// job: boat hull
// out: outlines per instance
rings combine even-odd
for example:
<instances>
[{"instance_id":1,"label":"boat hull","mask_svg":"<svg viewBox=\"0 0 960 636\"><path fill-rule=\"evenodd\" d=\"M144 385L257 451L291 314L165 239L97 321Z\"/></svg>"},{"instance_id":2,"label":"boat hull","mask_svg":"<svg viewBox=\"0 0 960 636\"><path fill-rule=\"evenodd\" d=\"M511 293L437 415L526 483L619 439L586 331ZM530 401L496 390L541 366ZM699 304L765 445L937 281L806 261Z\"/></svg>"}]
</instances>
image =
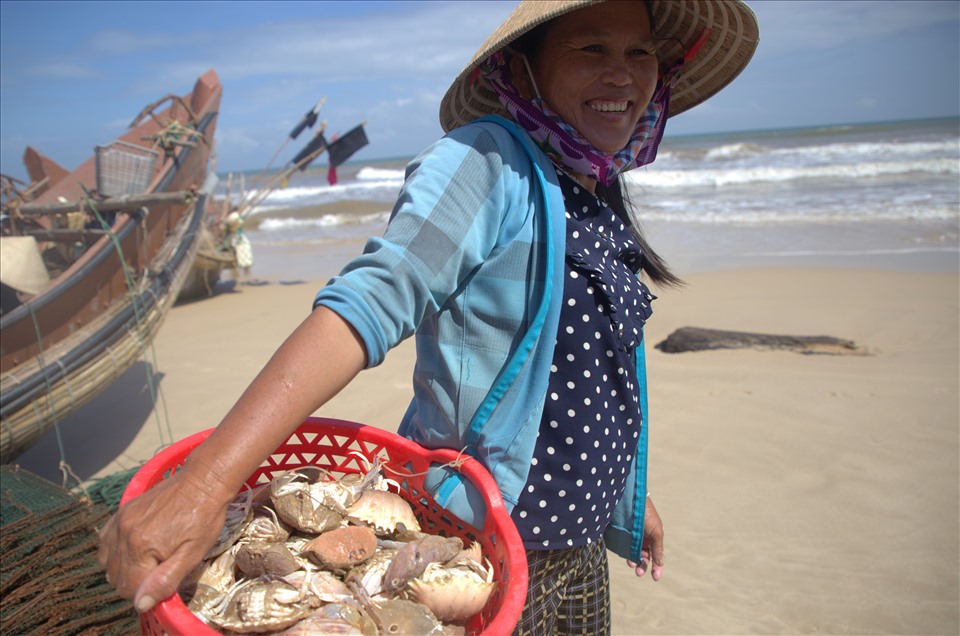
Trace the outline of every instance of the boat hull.
<instances>
[{"instance_id":1,"label":"boat hull","mask_svg":"<svg viewBox=\"0 0 960 636\"><path fill-rule=\"evenodd\" d=\"M205 141L176 147L157 164L146 192L150 193L193 191L194 195L119 214L110 229L42 291L0 318L0 366L0 463L12 461L54 426L101 392L128 369L148 348L184 283L197 253L206 200L200 189L204 185L222 89L212 70L199 79L192 92L152 119L127 132L121 139L129 143L150 144L143 140L161 132L163 122L190 118L202 133ZM93 158L71 174L60 179L34 203L40 205L64 199L77 202L97 182Z\"/></svg>"}]
</instances>

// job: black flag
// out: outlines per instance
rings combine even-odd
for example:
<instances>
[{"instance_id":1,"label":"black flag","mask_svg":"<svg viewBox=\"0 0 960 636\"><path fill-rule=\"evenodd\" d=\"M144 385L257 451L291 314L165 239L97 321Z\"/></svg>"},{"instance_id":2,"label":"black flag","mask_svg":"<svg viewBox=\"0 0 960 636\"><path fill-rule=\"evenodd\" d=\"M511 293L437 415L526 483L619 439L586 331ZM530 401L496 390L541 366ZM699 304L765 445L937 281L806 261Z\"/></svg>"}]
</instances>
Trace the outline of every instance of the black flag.
<instances>
[{"instance_id":1,"label":"black flag","mask_svg":"<svg viewBox=\"0 0 960 636\"><path fill-rule=\"evenodd\" d=\"M290 139L296 139L305 128L309 127L313 127L317 119L323 100L320 100L311 111L307 112L305 116L289 134Z\"/></svg>"},{"instance_id":2,"label":"black flag","mask_svg":"<svg viewBox=\"0 0 960 636\"><path fill-rule=\"evenodd\" d=\"M311 158L299 166L300 171L304 171L317 156L322 153L323 148L328 146L327 142L323 134L322 128L307 145L293 158L292 162L295 166L308 157Z\"/></svg>"},{"instance_id":3,"label":"black flag","mask_svg":"<svg viewBox=\"0 0 960 636\"><path fill-rule=\"evenodd\" d=\"M362 124L360 124L335 140L329 144L327 149L329 160L329 165L335 167L340 165L345 162L356 152L368 144L368 140Z\"/></svg>"}]
</instances>

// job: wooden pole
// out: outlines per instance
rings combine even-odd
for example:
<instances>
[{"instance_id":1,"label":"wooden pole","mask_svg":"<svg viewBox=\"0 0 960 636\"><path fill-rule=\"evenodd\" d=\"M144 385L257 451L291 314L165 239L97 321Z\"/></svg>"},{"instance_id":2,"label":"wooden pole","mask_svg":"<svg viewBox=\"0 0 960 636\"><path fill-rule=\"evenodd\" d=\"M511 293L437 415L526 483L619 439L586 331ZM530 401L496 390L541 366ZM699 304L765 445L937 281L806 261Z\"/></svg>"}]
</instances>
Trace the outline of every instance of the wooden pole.
<instances>
[{"instance_id":1,"label":"wooden pole","mask_svg":"<svg viewBox=\"0 0 960 636\"><path fill-rule=\"evenodd\" d=\"M143 207L148 207L158 205L186 202L196 196L194 192L187 190L183 191L145 194L139 195L126 195L108 198L98 202L92 200L88 203L101 212L114 212ZM46 216L66 213L79 210L88 205L87 199L76 202L70 202L47 204L25 204L20 207L20 214L29 217Z\"/></svg>"}]
</instances>

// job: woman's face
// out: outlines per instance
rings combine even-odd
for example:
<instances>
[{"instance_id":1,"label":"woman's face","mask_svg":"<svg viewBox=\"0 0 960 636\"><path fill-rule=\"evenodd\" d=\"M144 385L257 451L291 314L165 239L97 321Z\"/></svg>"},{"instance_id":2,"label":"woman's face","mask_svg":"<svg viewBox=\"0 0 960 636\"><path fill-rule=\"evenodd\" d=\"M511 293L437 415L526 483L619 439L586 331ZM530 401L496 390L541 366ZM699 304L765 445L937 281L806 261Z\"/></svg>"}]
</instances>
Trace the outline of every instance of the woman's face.
<instances>
[{"instance_id":1,"label":"woman's face","mask_svg":"<svg viewBox=\"0 0 960 636\"><path fill-rule=\"evenodd\" d=\"M656 87L658 68L655 42L644 3L639 1L611 1L597 4L563 15L547 24L538 50L530 63L541 96L549 106L598 149L607 153L616 153L627 144ZM520 93L529 99L536 96L519 54L511 59L511 70Z\"/></svg>"}]
</instances>

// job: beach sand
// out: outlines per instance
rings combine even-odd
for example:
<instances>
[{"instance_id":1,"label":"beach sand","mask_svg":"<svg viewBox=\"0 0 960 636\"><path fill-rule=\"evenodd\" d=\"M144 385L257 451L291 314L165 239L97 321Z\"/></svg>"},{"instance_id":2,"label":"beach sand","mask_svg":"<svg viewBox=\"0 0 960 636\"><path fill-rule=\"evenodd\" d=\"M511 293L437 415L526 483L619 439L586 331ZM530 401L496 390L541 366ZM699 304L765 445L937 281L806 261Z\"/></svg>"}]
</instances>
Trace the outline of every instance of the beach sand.
<instances>
[{"instance_id":1,"label":"beach sand","mask_svg":"<svg viewBox=\"0 0 960 636\"><path fill-rule=\"evenodd\" d=\"M651 419L649 488L665 524L667 553L663 580L637 579L619 558L610 560L615 634L957 634L960 629L960 406L958 274L826 269L755 269L690 275L685 290L659 290L647 336ZM310 282L265 278L258 285L240 284L202 301L173 308L147 356L114 385L60 427L67 462L82 479L112 474L147 460L160 444L215 425L288 333L304 318L325 275ZM830 356L746 350L666 354L651 348L678 327L688 326L782 334L835 336L857 341L870 355ZM408 341L391 353L383 365L364 374L319 413L394 429L409 401L413 347ZM60 444L52 433L17 462L59 482ZM161 392L156 411L146 381L149 369L156 371Z\"/></svg>"}]
</instances>

